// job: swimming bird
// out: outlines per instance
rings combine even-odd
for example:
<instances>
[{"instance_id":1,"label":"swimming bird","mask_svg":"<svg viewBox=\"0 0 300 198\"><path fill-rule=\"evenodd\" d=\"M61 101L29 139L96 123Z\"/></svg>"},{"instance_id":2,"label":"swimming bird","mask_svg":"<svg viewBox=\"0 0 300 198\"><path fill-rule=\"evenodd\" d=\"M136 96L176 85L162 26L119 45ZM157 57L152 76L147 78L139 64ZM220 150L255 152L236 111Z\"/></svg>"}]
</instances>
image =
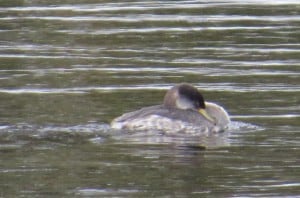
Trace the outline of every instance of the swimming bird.
<instances>
[{"instance_id":1,"label":"swimming bird","mask_svg":"<svg viewBox=\"0 0 300 198\"><path fill-rule=\"evenodd\" d=\"M230 122L230 119L228 114L223 107L211 102L205 102L205 101L202 95L196 88L191 85L186 83L182 83L174 86L167 91L162 104L143 108L139 110L123 114L119 117L115 118L111 123L111 127L114 129L123 129L133 131L148 130L157 131L161 131L167 134L187 134L198 135L222 132L226 130Z\"/></svg>"}]
</instances>

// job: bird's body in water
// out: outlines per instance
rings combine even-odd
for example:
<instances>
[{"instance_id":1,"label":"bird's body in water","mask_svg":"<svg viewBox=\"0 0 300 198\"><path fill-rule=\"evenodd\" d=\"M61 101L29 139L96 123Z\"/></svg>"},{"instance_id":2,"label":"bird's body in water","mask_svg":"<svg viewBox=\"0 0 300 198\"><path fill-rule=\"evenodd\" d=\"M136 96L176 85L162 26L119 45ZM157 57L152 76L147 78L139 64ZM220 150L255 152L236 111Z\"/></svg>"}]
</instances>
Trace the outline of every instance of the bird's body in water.
<instances>
[{"instance_id":1,"label":"bird's body in water","mask_svg":"<svg viewBox=\"0 0 300 198\"><path fill-rule=\"evenodd\" d=\"M220 106L214 103L209 102L205 102L203 97L199 91L194 87L188 84L180 84L171 88L166 94L164 98L163 104L143 108L133 112L126 113L119 117L114 119L111 124L111 127L115 129L123 129L136 131L145 130L161 131L168 134L187 134L198 135L222 132L227 129L230 119L226 111Z\"/></svg>"}]
</instances>

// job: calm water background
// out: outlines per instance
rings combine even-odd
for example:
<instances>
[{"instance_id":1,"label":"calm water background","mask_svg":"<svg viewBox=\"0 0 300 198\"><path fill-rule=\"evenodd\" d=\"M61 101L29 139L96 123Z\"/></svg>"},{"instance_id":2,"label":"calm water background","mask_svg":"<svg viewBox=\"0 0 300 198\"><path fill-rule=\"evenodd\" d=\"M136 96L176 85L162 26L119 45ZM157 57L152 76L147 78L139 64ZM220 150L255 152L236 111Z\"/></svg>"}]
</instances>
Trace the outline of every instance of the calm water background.
<instances>
[{"instance_id":1,"label":"calm water background","mask_svg":"<svg viewBox=\"0 0 300 198\"><path fill-rule=\"evenodd\" d=\"M141 1L69 0L61 1L11 0L0 2L0 197L275 197L300 196L300 138L299 134L300 100L300 4L298 0L252 1ZM233 122L229 133L203 141L209 148L204 150L188 144L199 140L136 137L110 130L108 124L115 116L146 106L160 103L165 92L170 86L182 82L192 83L202 91L206 99L223 105L231 114Z\"/></svg>"}]
</instances>

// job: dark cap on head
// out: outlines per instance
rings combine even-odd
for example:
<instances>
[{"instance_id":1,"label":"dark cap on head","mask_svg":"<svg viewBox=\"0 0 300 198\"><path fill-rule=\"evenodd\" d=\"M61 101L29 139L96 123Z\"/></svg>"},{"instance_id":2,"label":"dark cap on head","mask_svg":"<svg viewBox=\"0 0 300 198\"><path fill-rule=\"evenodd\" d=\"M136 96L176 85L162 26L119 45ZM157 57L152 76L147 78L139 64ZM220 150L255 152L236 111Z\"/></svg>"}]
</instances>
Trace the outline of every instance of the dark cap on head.
<instances>
[{"instance_id":1,"label":"dark cap on head","mask_svg":"<svg viewBox=\"0 0 300 198\"><path fill-rule=\"evenodd\" d=\"M201 109L205 109L205 104L204 99L200 92L194 87L188 84L184 83L175 86L168 90L164 98L164 105L169 108L190 109L194 109L196 110Z\"/></svg>"}]
</instances>

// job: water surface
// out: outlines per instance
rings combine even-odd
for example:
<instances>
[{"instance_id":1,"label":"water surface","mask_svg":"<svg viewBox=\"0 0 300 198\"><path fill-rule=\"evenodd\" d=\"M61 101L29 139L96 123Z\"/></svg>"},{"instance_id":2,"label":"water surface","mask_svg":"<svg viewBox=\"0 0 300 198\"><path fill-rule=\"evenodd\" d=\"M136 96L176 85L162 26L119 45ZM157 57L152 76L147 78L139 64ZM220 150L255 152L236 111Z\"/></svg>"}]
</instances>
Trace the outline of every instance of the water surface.
<instances>
[{"instance_id":1,"label":"water surface","mask_svg":"<svg viewBox=\"0 0 300 198\"><path fill-rule=\"evenodd\" d=\"M0 184L0 196L7 197L285 197L300 197L299 125L300 109L299 65L300 55L300 5L298 1L128 1L15 1L0 2ZM230 114L233 122L228 133L206 138L154 137L134 135L111 130L108 123L115 117L142 107L161 103L165 90L181 81L191 83L200 89L206 99L224 106Z\"/></svg>"}]
</instances>

